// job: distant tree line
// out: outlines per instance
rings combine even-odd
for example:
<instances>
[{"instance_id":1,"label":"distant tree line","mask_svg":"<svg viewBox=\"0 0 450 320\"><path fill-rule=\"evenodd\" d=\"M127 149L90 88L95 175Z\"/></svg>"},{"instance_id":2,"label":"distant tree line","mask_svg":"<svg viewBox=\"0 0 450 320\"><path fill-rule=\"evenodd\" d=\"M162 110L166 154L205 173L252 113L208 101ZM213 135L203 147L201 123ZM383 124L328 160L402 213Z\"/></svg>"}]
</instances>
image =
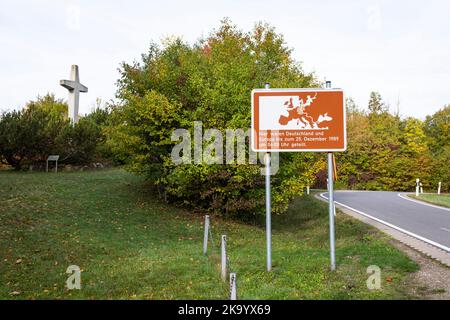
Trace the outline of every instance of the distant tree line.
<instances>
[{"instance_id":1,"label":"distant tree line","mask_svg":"<svg viewBox=\"0 0 450 320\"><path fill-rule=\"evenodd\" d=\"M449 190L450 184L450 106L446 106L423 121L410 117L402 118L397 114L391 114L387 105L383 102L379 93L372 92L368 105L367 111L358 108L351 99L347 100L347 126L348 148L346 152L336 154L338 174L337 186L341 188L373 190L398 190L403 191L414 190L416 177L420 179L426 191L437 191L438 182L442 181L442 190ZM317 184L324 187L325 172L319 172Z\"/></svg>"}]
</instances>

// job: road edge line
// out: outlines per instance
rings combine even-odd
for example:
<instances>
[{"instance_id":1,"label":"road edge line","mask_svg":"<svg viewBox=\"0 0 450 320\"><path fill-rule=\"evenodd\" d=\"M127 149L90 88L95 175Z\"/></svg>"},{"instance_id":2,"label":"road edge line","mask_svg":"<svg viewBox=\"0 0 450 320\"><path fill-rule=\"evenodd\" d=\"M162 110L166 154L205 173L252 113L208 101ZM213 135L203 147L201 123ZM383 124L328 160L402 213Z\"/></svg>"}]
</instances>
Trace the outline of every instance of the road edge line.
<instances>
[{"instance_id":1,"label":"road edge line","mask_svg":"<svg viewBox=\"0 0 450 320\"><path fill-rule=\"evenodd\" d=\"M440 206L431 204L426 202L410 198L408 196L404 196L404 194L398 193L397 195L401 198L405 200L406 200L420 204L435 208L440 209L447 211L450 211L450 209L445 207Z\"/></svg>"},{"instance_id":2,"label":"road edge line","mask_svg":"<svg viewBox=\"0 0 450 320\"><path fill-rule=\"evenodd\" d=\"M412 237L425 242L438 248L450 253L450 248L445 246L426 238L396 226L390 223L380 219L372 216L368 214L341 203L337 201L333 201L337 204L355 212L366 217L383 224L396 230L406 234ZM324 196L325 192L320 194L321 197L328 200L328 198Z\"/></svg>"}]
</instances>

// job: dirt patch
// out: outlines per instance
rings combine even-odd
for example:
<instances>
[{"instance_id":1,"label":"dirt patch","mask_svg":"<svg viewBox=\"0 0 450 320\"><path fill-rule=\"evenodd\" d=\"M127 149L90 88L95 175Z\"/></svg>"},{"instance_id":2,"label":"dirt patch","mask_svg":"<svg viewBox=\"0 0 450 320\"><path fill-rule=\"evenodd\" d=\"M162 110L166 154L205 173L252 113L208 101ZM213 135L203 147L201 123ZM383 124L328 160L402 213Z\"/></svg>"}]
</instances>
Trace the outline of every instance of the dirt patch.
<instances>
[{"instance_id":1,"label":"dirt patch","mask_svg":"<svg viewBox=\"0 0 450 320\"><path fill-rule=\"evenodd\" d=\"M420 269L411 275L406 281L411 281L413 285L410 286L411 290L410 294L415 297L422 299L439 300L450 300L450 268L434 260L398 241L393 240L392 244L406 254L419 265Z\"/></svg>"}]
</instances>

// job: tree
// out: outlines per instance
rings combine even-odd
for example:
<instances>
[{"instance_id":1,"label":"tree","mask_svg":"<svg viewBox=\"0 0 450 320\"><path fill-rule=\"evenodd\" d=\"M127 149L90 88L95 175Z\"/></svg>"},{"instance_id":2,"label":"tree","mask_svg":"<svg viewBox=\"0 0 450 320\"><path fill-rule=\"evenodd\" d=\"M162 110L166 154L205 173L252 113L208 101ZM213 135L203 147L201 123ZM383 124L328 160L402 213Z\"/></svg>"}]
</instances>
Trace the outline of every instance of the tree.
<instances>
[{"instance_id":1,"label":"tree","mask_svg":"<svg viewBox=\"0 0 450 320\"><path fill-rule=\"evenodd\" d=\"M178 128L186 128L192 135L194 121L202 121L204 128L216 128L225 136L225 130L233 128L250 128L250 114L249 93L253 88L262 87L267 80L275 87L313 87L318 85L313 75L304 73L300 65L293 60L290 49L285 44L282 36L276 33L273 28L265 24L257 24L251 32L242 31L225 19L218 29L213 31L208 37L191 46L177 38L166 41L162 47L152 44L148 53L144 54L141 62L122 65L117 95L121 102L112 112L113 126L108 129L108 144L114 148L116 156L126 162L129 170L143 174L157 185L161 193L166 199L202 210L243 217L249 217L263 212L264 179L258 166L249 164L209 165L205 164L175 165L171 162L170 151L175 144L170 138L173 131ZM286 209L290 199L302 192L314 175L316 156L308 154L281 154L280 159L280 170L272 180L273 200L273 211L280 213ZM247 144L246 155L250 152Z\"/></svg>"},{"instance_id":2,"label":"tree","mask_svg":"<svg viewBox=\"0 0 450 320\"><path fill-rule=\"evenodd\" d=\"M25 106L25 109L34 109L36 108L46 112L46 113L51 114L57 117L60 117L67 120L68 118L68 105L61 99L57 99L53 93L48 93L43 96L39 96L34 100L29 101Z\"/></svg>"},{"instance_id":3,"label":"tree","mask_svg":"<svg viewBox=\"0 0 450 320\"><path fill-rule=\"evenodd\" d=\"M383 190L410 190L414 188L416 178L420 178L424 183L424 187L430 187L433 183L433 163L424 128L424 124L418 119L410 118L402 119L397 115L390 114L384 106L381 96L377 93L372 93L369 103L369 113L362 112L351 100L347 100L347 125L348 151L337 156L339 182L349 188Z\"/></svg>"},{"instance_id":4,"label":"tree","mask_svg":"<svg viewBox=\"0 0 450 320\"><path fill-rule=\"evenodd\" d=\"M381 98L381 95L377 92L371 92L370 97L370 99L368 105L369 113L374 114L380 114L386 112L387 112L388 109L384 103Z\"/></svg>"},{"instance_id":5,"label":"tree","mask_svg":"<svg viewBox=\"0 0 450 320\"><path fill-rule=\"evenodd\" d=\"M424 131L428 138L428 143L433 154L438 154L444 151L444 148L450 144L450 105L447 105L437 112L431 116L427 116L424 125Z\"/></svg>"},{"instance_id":6,"label":"tree","mask_svg":"<svg viewBox=\"0 0 450 320\"><path fill-rule=\"evenodd\" d=\"M442 189L445 190L450 191L450 105L447 105L433 115L425 117L424 132L426 135L427 143L431 152L432 158L432 174L429 180L433 187L435 188L439 182L442 182Z\"/></svg>"},{"instance_id":7,"label":"tree","mask_svg":"<svg viewBox=\"0 0 450 320\"><path fill-rule=\"evenodd\" d=\"M22 122L20 121L21 113L17 111L13 111L8 113L3 113L0 122L0 153L3 157L5 162L17 170L20 170L23 159L27 156L28 148L28 137L23 133L25 128Z\"/></svg>"}]
</instances>

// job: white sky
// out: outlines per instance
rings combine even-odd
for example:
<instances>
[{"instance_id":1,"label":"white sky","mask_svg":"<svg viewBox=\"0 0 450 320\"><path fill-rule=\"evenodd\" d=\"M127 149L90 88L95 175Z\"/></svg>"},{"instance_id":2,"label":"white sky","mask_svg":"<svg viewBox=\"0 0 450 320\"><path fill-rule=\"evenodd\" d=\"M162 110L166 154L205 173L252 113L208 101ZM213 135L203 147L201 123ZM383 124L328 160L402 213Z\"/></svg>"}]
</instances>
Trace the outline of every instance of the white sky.
<instances>
[{"instance_id":1,"label":"white sky","mask_svg":"<svg viewBox=\"0 0 450 320\"><path fill-rule=\"evenodd\" d=\"M305 71L314 71L319 78L332 80L333 86L344 88L348 97L352 96L360 107L366 107L370 91L377 90L395 112L399 100L401 115L423 118L450 103L450 1L375 1L326 1L269 1L261 0L239 1L235 0L221 1L172 1L168 0L148 1L129 0L125 1L51 0L30 1L16 0L12 1L0 0L0 109L4 110L22 107L26 102L48 92L53 92L60 98L67 99L67 91L59 85L59 80L68 78L71 64L79 64L81 82L89 87L89 93L81 94L80 113L90 112L97 98L107 101L114 98L119 64L123 61L131 62L147 51L150 40L159 41L166 36L177 35L192 43L218 26L222 17L228 17L242 29L248 30L258 21L268 22L284 35L288 45L294 49L294 57L303 63Z\"/></svg>"}]
</instances>

